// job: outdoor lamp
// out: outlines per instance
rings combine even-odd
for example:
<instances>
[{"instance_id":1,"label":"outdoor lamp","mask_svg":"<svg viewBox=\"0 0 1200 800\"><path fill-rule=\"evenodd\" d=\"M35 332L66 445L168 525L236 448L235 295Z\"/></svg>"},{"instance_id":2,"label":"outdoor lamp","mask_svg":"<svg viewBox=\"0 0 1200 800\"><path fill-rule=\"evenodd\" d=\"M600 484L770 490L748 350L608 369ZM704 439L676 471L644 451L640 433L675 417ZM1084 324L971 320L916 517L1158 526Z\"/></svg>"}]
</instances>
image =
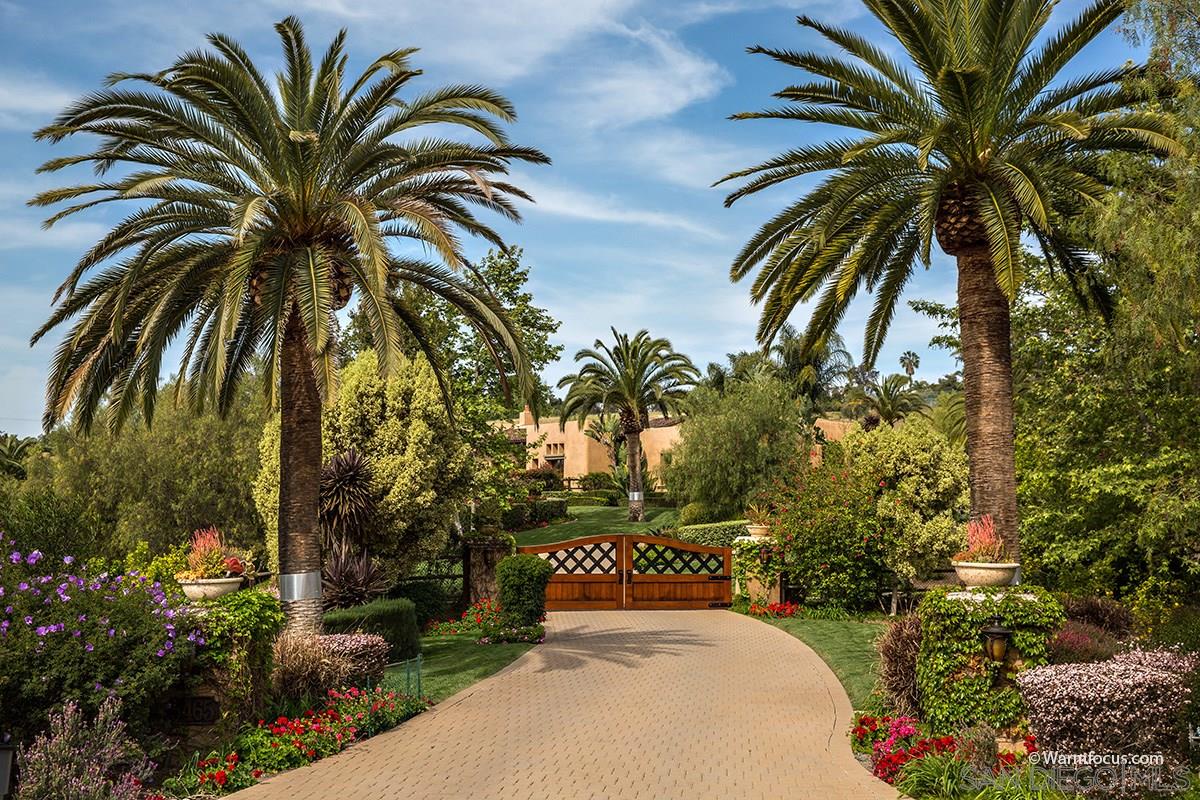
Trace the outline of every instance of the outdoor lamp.
<instances>
[{"instance_id":1,"label":"outdoor lamp","mask_svg":"<svg viewBox=\"0 0 1200 800\"><path fill-rule=\"evenodd\" d=\"M8 798L10 791L10 787L15 749L15 745L10 742L0 742L0 798Z\"/></svg>"},{"instance_id":2,"label":"outdoor lamp","mask_svg":"<svg viewBox=\"0 0 1200 800\"><path fill-rule=\"evenodd\" d=\"M992 618L991 624L983 628L981 632L985 653L988 658L996 662L1003 662L1008 652L1009 638L1013 632L1001 625L1001 618L997 615Z\"/></svg>"}]
</instances>

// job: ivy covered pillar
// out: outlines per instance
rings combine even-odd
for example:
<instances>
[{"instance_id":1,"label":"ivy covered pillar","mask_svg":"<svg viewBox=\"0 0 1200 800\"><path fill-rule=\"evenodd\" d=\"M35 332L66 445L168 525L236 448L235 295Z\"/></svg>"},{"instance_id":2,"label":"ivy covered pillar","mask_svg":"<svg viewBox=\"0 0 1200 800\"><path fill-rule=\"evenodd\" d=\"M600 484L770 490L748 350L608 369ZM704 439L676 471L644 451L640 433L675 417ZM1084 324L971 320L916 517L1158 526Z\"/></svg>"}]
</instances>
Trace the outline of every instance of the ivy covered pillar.
<instances>
[{"instance_id":1,"label":"ivy covered pillar","mask_svg":"<svg viewBox=\"0 0 1200 800\"><path fill-rule=\"evenodd\" d=\"M782 601L781 581L782 559L776 551L776 545L772 537L760 535L737 536L732 543L732 575L734 582L733 591L734 597L745 598L748 603L764 606Z\"/></svg>"},{"instance_id":2,"label":"ivy covered pillar","mask_svg":"<svg viewBox=\"0 0 1200 800\"><path fill-rule=\"evenodd\" d=\"M1010 731L1025 718L1025 709L1012 677L1027 669L1048 663L1049 641L1064 619L1063 607L1045 590L1038 587L1014 587L940 588L928 592L916 610L922 624L922 641L917 660L917 680L923 719L937 734L945 734L981 722L1001 732ZM1007 631L1008 646L1002 662L992 659L985 648L985 630L996 623Z\"/></svg>"}]
</instances>

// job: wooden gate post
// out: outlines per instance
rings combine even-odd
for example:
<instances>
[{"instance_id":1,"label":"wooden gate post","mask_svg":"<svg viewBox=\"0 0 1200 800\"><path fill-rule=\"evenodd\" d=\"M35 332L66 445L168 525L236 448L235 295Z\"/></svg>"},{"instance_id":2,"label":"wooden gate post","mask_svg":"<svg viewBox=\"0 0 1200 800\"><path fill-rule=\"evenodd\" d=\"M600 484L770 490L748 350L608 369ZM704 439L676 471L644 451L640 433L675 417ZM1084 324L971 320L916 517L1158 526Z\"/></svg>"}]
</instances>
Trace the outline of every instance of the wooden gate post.
<instances>
[{"instance_id":1,"label":"wooden gate post","mask_svg":"<svg viewBox=\"0 0 1200 800\"><path fill-rule=\"evenodd\" d=\"M484 599L491 599L497 596L496 568L500 560L513 553L512 538L473 537L465 541L464 578L464 587L467 603L472 604Z\"/></svg>"}]
</instances>

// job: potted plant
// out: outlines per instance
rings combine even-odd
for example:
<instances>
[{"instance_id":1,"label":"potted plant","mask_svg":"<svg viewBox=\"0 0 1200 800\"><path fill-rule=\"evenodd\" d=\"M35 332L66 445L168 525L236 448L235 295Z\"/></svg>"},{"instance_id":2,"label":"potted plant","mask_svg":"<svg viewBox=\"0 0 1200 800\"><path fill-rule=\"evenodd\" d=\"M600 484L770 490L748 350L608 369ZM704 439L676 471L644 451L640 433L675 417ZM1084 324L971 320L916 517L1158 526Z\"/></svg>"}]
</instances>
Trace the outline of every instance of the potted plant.
<instances>
[{"instance_id":1,"label":"potted plant","mask_svg":"<svg viewBox=\"0 0 1200 800\"><path fill-rule=\"evenodd\" d=\"M951 563L960 581L968 587L993 586L1011 585L1019 567L1018 563L1003 560L1004 552L1003 544L996 533L991 515L984 515L969 522L967 528L967 548L953 557Z\"/></svg>"},{"instance_id":2,"label":"potted plant","mask_svg":"<svg viewBox=\"0 0 1200 800\"><path fill-rule=\"evenodd\" d=\"M176 574L175 578L188 598L192 600L214 599L238 590L243 584L247 572L248 560L241 552L226 547L218 528L210 527L194 532L188 556L188 569Z\"/></svg>"},{"instance_id":3,"label":"potted plant","mask_svg":"<svg viewBox=\"0 0 1200 800\"><path fill-rule=\"evenodd\" d=\"M753 538L759 538L767 536L770 530L769 524L770 512L769 508L765 505L757 503L752 503L747 506L746 513L746 517L748 521L747 528L748 535Z\"/></svg>"}]
</instances>

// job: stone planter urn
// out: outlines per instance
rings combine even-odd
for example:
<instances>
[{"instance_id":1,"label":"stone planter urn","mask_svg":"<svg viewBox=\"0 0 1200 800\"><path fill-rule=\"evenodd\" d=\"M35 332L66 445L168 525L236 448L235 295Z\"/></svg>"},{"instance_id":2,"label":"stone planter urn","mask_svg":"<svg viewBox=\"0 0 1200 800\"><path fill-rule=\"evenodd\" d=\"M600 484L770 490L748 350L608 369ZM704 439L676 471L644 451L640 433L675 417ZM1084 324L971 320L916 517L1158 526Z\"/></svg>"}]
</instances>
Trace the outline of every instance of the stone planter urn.
<instances>
[{"instance_id":1,"label":"stone planter urn","mask_svg":"<svg viewBox=\"0 0 1200 800\"><path fill-rule=\"evenodd\" d=\"M194 601L215 599L238 590L242 586L244 579L241 575L228 578L207 579L178 581L187 598Z\"/></svg>"},{"instance_id":2,"label":"stone planter urn","mask_svg":"<svg viewBox=\"0 0 1200 800\"><path fill-rule=\"evenodd\" d=\"M770 528L768 525L756 524L748 524L747 526L748 536L755 539L764 537L769 535Z\"/></svg>"},{"instance_id":3,"label":"stone planter urn","mask_svg":"<svg viewBox=\"0 0 1200 800\"><path fill-rule=\"evenodd\" d=\"M1012 585L1020 563L1012 562L982 562L952 561L951 563L960 581L968 587L1001 586Z\"/></svg>"}]
</instances>

